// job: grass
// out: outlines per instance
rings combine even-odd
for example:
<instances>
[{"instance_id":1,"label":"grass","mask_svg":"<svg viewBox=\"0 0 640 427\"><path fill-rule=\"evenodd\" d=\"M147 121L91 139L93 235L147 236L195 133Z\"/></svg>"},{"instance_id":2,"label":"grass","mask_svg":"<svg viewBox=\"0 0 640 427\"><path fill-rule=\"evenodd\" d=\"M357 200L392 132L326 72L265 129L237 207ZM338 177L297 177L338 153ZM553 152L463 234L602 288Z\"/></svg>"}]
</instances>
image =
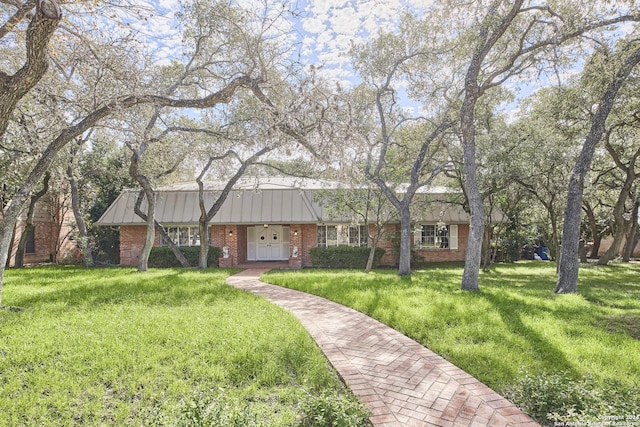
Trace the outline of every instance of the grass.
<instances>
[{"instance_id":1,"label":"grass","mask_svg":"<svg viewBox=\"0 0 640 427\"><path fill-rule=\"evenodd\" d=\"M533 262L499 265L480 276L481 292L466 292L459 290L463 266L446 264L434 265L414 272L411 278L399 278L394 270L378 270L367 275L357 271L307 270L299 272L271 272L262 276L265 281L319 295L351 307L375 318L423 344L501 393L507 393L525 376L558 374L571 379L590 378L598 387L613 384L625 390L640 387L640 264L581 268L579 295L557 295L553 293L556 279L555 265Z\"/></svg>"},{"instance_id":2,"label":"grass","mask_svg":"<svg viewBox=\"0 0 640 427\"><path fill-rule=\"evenodd\" d=\"M123 268L95 269L89 270L77 267L47 267L6 271L3 303L21 310L0 310L0 425L243 425L289 426L302 424L300 408L311 407L316 396L331 396L340 413L335 415L359 420L350 425L362 424L362 408L353 403L355 398L347 393L308 334L291 315L259 298L225 285L223 280L234 270L155 270L142 274Z\"/></svg>"}]
</instances>

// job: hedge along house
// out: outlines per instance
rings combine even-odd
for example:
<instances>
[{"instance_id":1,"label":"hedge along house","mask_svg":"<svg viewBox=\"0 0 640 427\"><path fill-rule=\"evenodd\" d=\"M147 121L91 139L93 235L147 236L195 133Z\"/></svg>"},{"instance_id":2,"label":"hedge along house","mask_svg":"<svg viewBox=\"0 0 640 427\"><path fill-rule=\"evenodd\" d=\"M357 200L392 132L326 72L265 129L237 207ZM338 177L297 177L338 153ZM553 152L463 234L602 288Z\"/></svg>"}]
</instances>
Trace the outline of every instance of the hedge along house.
<instances>
[{"instance_id":1,"label":"hedge along house","mask_svg":"<svg viewBox=\"0 0 640 427\"><path fill-rule=\"evenodd\" d=\"M345 187L335 182L290 178L248 178L238 182L210 224L210 244L223 249L218 265L225 267L242 265L248 262L275 261L288 262L290 269L312 266L310 248L345 245L356 246L367 246L369 233L375 232L375 224L354 224L347 219L331 215L335 210L322 205L317 195ZM460 206L438 201L425 204L416 214L412 245L426 261L464 261L469 231L469 217ZM180 246L200 246L198 222L200 214L198 190L196 183L183 183L157 189L156 219L165 229L174 242ZM144 243L146 230L145 224L133 211L140 190L124 190L96 223L105 226L118 226L120 231L120 265L136 265ZM395 265L397 261L392 237L400 230L398 222L385 225L386 235L377 245L386 250L381 265ZM205 183L204 199L206 208L211 207L225 183ZM451 190L440 188L423 192L422 195L441 201ZM156 246L166 245L156 234ZM147 211L144 201L140 209Z\"/></svg>"}]
</instances>

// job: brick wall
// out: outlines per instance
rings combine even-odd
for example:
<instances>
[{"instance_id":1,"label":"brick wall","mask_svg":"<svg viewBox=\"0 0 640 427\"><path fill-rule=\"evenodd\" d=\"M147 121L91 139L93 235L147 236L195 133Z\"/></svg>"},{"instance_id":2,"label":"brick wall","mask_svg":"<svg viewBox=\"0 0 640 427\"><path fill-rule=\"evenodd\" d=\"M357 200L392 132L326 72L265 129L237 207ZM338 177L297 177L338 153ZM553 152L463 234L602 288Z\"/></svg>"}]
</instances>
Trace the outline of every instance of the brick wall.
<instances>
[{"instance_id":1,"label":"brick wall","mask_svg":"<svg viewBox=\"0 0 640 427\"><path fill-rule=\"evenodd\" d=\"M229 258L219 260L221 266L233 266L246 262L247 248L247 226L233 226L212 225L211 230L211 244L220 248L225 246L229 247ZM311 260L310 249L317 246L317 233L315 224L292 224L290 227L290 267L295 268L312 266ZM144 243L146 226L142 225L120 227L120 249L121 265L136 265ZM464 261L469 231L469 226L461 223L458 227L458 249L425 249L416 251L428 262L455 261ZM387 225L387 231L377 246L385 248L385 254L381 261L381 265L392 266L397 264L397 260L394 254L393 237L399 232L399 224ZM294 246L298 247L299 254L297 259L291 258L291 252ZM375 225L370 225L370 232L375 231ZM156 234L156 246L160 243ZM298 236L294 234L298 229Z\"/></svg>"},{"instance_id":2,"label":"brick wall","mask_svg":"<svg viewBox=\"0 0 640 427\"><path fill-rule=\"evenodd\" d=\"M238 240L239 238L239 227L235 225L223 226L225 225L213 225L211 229L211 235L212 245L220 248L229 247L229 257L225 258L221 255L219 262L220 267L229 267L237 265L239 261L242 257L238 254L239 248ZM244 243L240 246L246 246L246 227L244 227ZM246 247L243 257L246 259Z\"/></svg>"},{"instance_id":3,"label":"brick wall","mask_svg":"<svg viewBox=\"0 0 640 427\"><path fill-rule=\"evenodd\" d=\"M303 241L302 224L290 224L289 255L289 268L294 269L298 269L302 268L302 263L303 247L302 243ZM294 248L297 247L298 252L296 257L293 256Z\"/></svg>"},{"instance_id":4,"label":"brick wall","mask_svg":"<svg viewBox=\"0 0 640 427\"><path fill-rule=\"evenodd\" d=\"M384 266L394 266L398 262L396 254L394 254L394 250L393 239L396 238L399 232L400 228L399 224L387 224L385 227L385 232L377 246L385 250L385 253L381 259L380 264ZM375 235L377 232L375 224L369 224L369 231L370 235Z\"/></svg>"},{"instance_id":5,"label":"brick wall","mask_svg":"<svg viewBox=\"0 0 640 427\"><path fill-rule=\"evenodd\" d=\"M239 264L247 262L247 226L237 226L237 259Z\"/></svg>"},{"instance_id":6,"label":"brick wall","mask_svg":"<svg viewBox=\"0 0 640 427\"><path fill-rule=\"evenodd\" d=\"M53 215L51 199L45 198L38 202L34 214L34 246L35 252L25 253L24 260L25 264L58 261L79 261L80 254L75 241L71 240L74 231L72 225L75 221L72 211L66 205L61 205L57 213L60 224L56 224ZM26 224L26 210L17 221L14 234L14 238L9 257L10 265L14 264L18 245Z\"/></svg>"},{"instance_id":7,"label":"brick wall","mask_svg":"<svg viewBox=\"0 0 640 427\"><path fill-rule=\"evenodd\" d=\"M310 249L317 246L317 226L314 224L304 224L301 228L302 241L299 249L302 259L302 267L308 267L312 266L311 260Z\"/></svg>"},{"instance_id":8,"label":"brick wall","mask_svg":"<svg viewBox=\"0 0 640 427\"><path fill-rule=\"evenodd\" d=\"M120 226L120 265L127 266L136 266L146 238L146 225L129 225L127 226Z\"/></svg>"}]
</instances>

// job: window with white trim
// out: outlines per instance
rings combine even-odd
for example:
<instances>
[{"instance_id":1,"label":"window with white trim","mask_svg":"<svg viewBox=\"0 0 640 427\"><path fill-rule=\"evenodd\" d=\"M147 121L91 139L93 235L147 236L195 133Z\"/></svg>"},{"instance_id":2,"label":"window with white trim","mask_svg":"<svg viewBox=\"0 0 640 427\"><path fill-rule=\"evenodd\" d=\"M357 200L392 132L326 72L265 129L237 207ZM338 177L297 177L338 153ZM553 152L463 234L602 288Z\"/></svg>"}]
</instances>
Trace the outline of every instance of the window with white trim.
<instances>
[{"instance_id":1,"label":"window with white trim","mask_svg":"<svg viewBox=\"0 0 640 427\"><path fill-rule=\"evenodd\" d=\"M170 239L178 246L200 246L200 241L199 226L170 226L168 227L164 227L165 230ZM169 244L163 239L161 239L161 246L166 246Z\"/></svg>"},{"instance_id":2,"label":"window with white trim","mask_svg":"<svg viewBox=\"0 0 640 427\"><path fill-rule=\"evenodd\" d=\"M317 225L317 247L348 246L368 246L368 237L367 226L363 225L351 225L342 224L338 225Z\"/></svg>"},{"instance_id":3,"label":"window with white trim","mask_svg":"<svg viewBox=\"0 0 640 427\"><path fill-rule=\"evenodd\" d=\"M349 226L349 246L368 246L368 227L364 225L357 225L353 226Z\"/></svg>"},{"instance_id":4,"label":"window with white trim","mask_svg":"<svg viewBox=\"0 0 640 427\"><path fill-rule=\"evenodd\" d=\"M450 234L450 229L449 225L426 224L422 224L414 231L414 246L418 248L436 248L445 249L449 248Z\"/></svg>"}]
</instances>

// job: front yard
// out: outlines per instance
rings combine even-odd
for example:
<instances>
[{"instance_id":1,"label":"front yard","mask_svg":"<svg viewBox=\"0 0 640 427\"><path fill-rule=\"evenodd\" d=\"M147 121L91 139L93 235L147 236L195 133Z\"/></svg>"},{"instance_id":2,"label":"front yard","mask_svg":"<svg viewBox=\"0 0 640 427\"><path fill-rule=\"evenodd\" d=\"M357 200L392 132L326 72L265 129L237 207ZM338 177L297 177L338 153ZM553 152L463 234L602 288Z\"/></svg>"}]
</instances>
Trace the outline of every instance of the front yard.
<instances>
[{"instance_id":1,"label":"front yard","mask_svg":"<svg viewBox=\"0 0 640 427\"><path fill-rule=\"evenodd\" d=\"M555 264L531 262L499 265L490 271L481 274L481 292L472 293L459 291L462 269L460 265L442 264L415 271L411 278L399 278L394 270L378 270L367 275L361 272L340 270L304 270L300 272L270 272L261 277L265 281L319 295L364 312L423 344L522 406L541 422L599 419L604 416L640 414L640 271L639 264L582 268L578 295L554 295Z\"/></svg>"},{"instance_id":2,"label":"front yard","mask_svg":"<svg viewBox=\"0 0 640 427\"><path fill-rule=\"evenodd\" d=\"M48 267L6 271L3 302L20 310L0 309L0 425L78 426L105 425L305 426L313 419L339 418L347 425L363 425L363 410L344 388L309 335L291 315L259 298L227 286L223 280L234 270L155 270L142 274L123 268L96 269L88 270L77 267Z\"/></svg>"},{"instance_id":3,"label":"front yard","mask_svg":"<svg viewBox=\"0 0 640 427\"><path fill-rule=\"evenodd\" d=\"M0 309L0 425L150 425L285 426L322 425L331 417L339 417L347 425L366 425L362 409L343 387L310 337L292 316L261 299L225 285L223 280L235 270L153 270L143 275L126 268L86 269L75 267L48 267L6 271L3 303L20 309ZM481 292L473 293L459 291L462 266L443 264L416 271L411 278L399 278L394 270L378 270L368 274L346 270L273 271L264 275L262 280L320 295L365 312L422 343L516 402L541 422L602 420L606 417L630 417L640 414L640 264L582 268L579 295L554 295L555 273L554 265L533 262L499 266L481 275Z\"/></svg>"}]
</instances>

